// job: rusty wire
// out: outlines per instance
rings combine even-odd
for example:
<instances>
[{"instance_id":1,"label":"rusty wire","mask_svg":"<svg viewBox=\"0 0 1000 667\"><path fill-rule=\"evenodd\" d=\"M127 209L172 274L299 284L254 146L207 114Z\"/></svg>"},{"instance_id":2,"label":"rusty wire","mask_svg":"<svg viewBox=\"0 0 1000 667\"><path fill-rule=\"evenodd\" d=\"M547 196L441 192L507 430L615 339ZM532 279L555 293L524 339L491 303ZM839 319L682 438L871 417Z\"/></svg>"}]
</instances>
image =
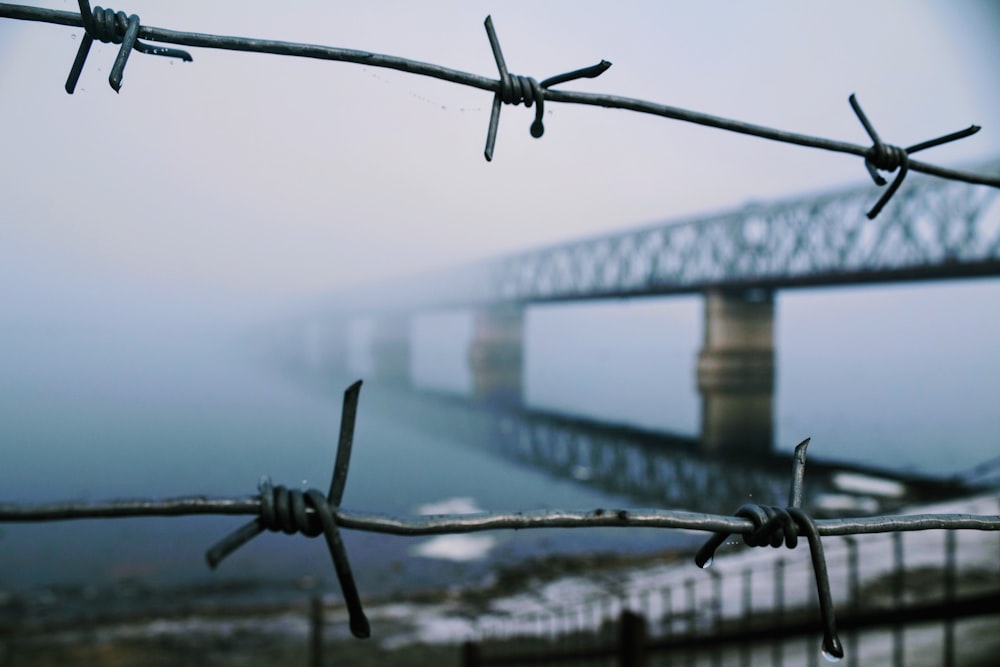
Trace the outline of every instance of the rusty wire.
<instances>
[{"instance_id":1,"label":"rusty wire","mask_svg":"<svg viewBox=\"0 0 1000 667\"><path fill-rule=\"evenodd\" d=\"M823 651L835 658L844 654L838 637L821 536L846 535L944 529L1000 530L1000 515L924 514L813 520L800 508L808 438L795 448L788 509L745 505L733 516L660 509L537 510L405 517L348 510L340 506L347 479L361 383L360 379L345 390L337 451L330 489L326 495L315 489L304 491L273 485L268 477L260 481L257 495L234 498L183 497L168 499L128 499L93 503L72 501L44 504L0 503L0 522L41 522L62 520L195 515L252 515L254 519L224 537L206 552L206 561L213 568L230 554L265 530L304 534L309 537L324 536L346 602L352 634L360 638L369 637L370 630L351 571L339 528L407 536L453 534L505 529L626 527L682 529L715 533L696 555L695 561L701 568L710 565L714 551L731 534L741 534L749 546L795 546L801 533L809 542L824 628Z\"/></svg>"},{"instance_id":2,"label":"rusty wire","mask_svg":"<svg viewBox=\"0 0 1000 667\"><path fill-rule=\"evenodd\" d=\"M112 88L119 92L125 64L133 48L144 53L192 60L186 51L148 45L138 39L185 46L264 53L346 62L407 72L493 92L494 96L484 155L488 161L492 159L502 103L535 106L535 119L530 128L532 136L539 137L543 135L542 112L546 101L616 108L654 115L776 141L863 157L873 181L881 187L887 183L878 171L900 172L867 215L873 219L899 188L908 171L917 171L944 178L1000 188L1000 177L957 170L909 159L912 153L975 134L981 128L977 125L905 148L883 143L852 93L849 99L852 108L874 143L867 146L782 130L635 98L551 89L555 85L576 79L597 77L612 65L607 61L542 80L509 73L490 17L486 17L485 26L500 78L493 79L437 65L389 55L312 44L177 31L142 25L138 16L99 7L92 11L88 0L78 0L81 12L77 13L0 2L0 17L56 24L84 29L85 33L66 84L67 92L72 93L94 39L121 45L109 78Z\"/></svg>"}]
</instances>

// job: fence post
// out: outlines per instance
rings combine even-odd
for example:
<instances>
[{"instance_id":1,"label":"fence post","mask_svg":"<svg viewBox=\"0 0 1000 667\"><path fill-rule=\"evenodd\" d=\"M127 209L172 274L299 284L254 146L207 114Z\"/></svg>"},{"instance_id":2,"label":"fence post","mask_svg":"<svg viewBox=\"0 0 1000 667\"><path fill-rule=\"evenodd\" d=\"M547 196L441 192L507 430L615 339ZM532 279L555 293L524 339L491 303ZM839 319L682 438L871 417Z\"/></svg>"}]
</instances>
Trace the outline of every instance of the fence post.
<instances>
[{"instance_id":1,"label":"fence post","mask_svg":"<svg viewBox=\"0 0 1000 667\"><path fill-rule=\"evenodd\" d=\"M711 632L715 634L719 633L722 619L722 574L717 570L708 570L712 580L712 611ZM722 654L720 646L716 646L712 652L712 662L713 666L722 666Z\"/></svg>"},{"instance_id":2,"label":"fence post","mask_svg":"<svg viewBox=\"0 0 1000 667\"><path fill-rule=\"evenodd\" d=\"M463 643L461 651L461 663L462 667L478 667L480 663L479 646L470 640Z\"/></svg>"},{"instance_id":3,"label":"fence post","mask_svg":"<svg viewBox=\"0 0 1000 667\"><path fill-rule=\"evenodd\" d=\"M750 567L743 570L741 618L740 624L745 631L749 630L752 618L752 581L753 571ZM740 663L741 667L749 667L751 660L751 642L744 640L740 646Z\"/></svg>"},{"instance_id":4,"label":"fence post","mask_svg":"<svg viewBox=\"0 0 1000 667\"><path fill-rule=\"evenodd\" d=\"M619 663L620 667L645 667L646 618L628 610L623 609L621 615L620 630Z\"/></svg>"},{"instance_id":5,"label":"fence post","mask_svg":"<svg viewBox=\"0 0 1000 667\"><path fill-rule=\"evenodd\" d=\"M785 562L783 558L778 558L774 564L774 570L773 617L775 625L780 631L785 622ZM772 662L775 667L781 667L783 663L783 639L781 635L773 637L772 652Z\"/></svg>"},{"instance_id":6,"label":"fence post","mask_svg":"<svg viewBox=\"0 0 1000 667\"><path fill-rule=\"evenodd\" d=\"M850 614L855 615L859 614L861 604L858 551L858 540L853 536L845 536L844 539L847 547L848 559L848 585ZM857 630L853 629L848 634L847 650L848 662L848 667L858 667L859 663L858 648L859 644Z\"/></svg>"},{"instance_id":7,"label":"fence post","mask_svg":"<svg viewBox=\"0 0 1000 667\"><path fill-rule=\"evenodd\" d=\"M698 633L697 622L697 615L696 611L697 607L696 590L696 582L693 578L685 581L687 604L686 612L687 622L686 626L689 634L693 636ZM690 649L687 653L687 663L689 667L694 667L697 662L698 655L696 649Z\"/></svg>"},{"instance_id":8,"label":"fence post","mask_svg":"<svg viewBox=\"0 0 1000 667\"><path fill-rule=\"evenodd\" d=\"M309 663L311 667L322 667L323 659L323 627L324 621L322 596L317 593L312 596L310 600L310 661Z\"/></svg>"},{"instance_id":9,"label":"fence post","mask_svg":"<svg viewBox=\"0 0 1000 667\"><path fill-rule=\"evenodd\" d=\"M957 574L956 569L956 534L954 530L950 530L945 533L945 558L944 603L949 609L944 628L944 659L943 663L944 667L952 667L955 663L955 623L952 605L955 599Z\"/></svg>"},{"instance_id":10,"label":"fence post","mask_svg":"<svg viewBox=\"0 0 1000 667\"><path fill-rule=\"evenodd\" d=\"M672 598L672 592L670 587L661 590L661 619L662 617L661 625L662 631L665 636L669 636L673 633L674 621Z\"/></svg>"},{"instance_id":11,"label":"fence post","mask_svg":"<svg viewBox=\"0 0 1000 667\"><path fill-rule=\"evenodd\" d=\"M892 535L894 573L892 579L892 593L894 609L897 613L902 609L905 589L905 569L903 547L903 534L895 531ZM905 667L904 627L900 622L893 625L893 667Z\"/></svg>"}]
</instances>

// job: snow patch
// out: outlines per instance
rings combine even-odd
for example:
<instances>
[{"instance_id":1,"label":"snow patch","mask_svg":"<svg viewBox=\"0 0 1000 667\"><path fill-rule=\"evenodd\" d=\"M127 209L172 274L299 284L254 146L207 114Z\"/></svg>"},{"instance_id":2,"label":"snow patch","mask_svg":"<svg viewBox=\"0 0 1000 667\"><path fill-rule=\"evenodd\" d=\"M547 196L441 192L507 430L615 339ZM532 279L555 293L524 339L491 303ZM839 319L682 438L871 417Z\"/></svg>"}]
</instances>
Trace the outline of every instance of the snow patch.
<instances>
[{"instance_id":1,"label":"snow patch","mask_svg":"<svg viewBox=\"0 0 1000 667\"><path fill-rule=\"evenodd\" d=\"M459 535L441 535L416 545L410 552L417 556L462 562L483 559L496 544L496 539L490 535Z\"/></svg>"},{"instance_id":2,"label":"snow patch","mask_svg":"<svg viewBox=\"0 0 1000 667\"><path fill-rule=\"evenodd\" d=\"M420 515L461 514L472 514L484 512L476 503L474 498L468 497L456 497L432 503L421 505L416 508L416 513Z\"/></svg>"},{"instance_id":3,"label":"snow patch","mask_svg":"<svg viewBox=\"0 0 1000 667\"><path fill-rule=\"evenodd\" d=\"M906 493L905 485L897 481L863 474L842 472L834 475L832 484L842 491L883 497L900 498Z\"/></svg>"},{"instance_id":4,"label":"snow patch","mask_svg":"<svg viewBox=\"0 0 1000 667\"><path fill-rule=\"evenodd\" d=\"M814 504L816 508L824 511L831 512L870 514L878 513L879 507L879 503L875 498L869 497L862 497L846 494L821 494L815 499Z\"/></svg>"}]
</instances>

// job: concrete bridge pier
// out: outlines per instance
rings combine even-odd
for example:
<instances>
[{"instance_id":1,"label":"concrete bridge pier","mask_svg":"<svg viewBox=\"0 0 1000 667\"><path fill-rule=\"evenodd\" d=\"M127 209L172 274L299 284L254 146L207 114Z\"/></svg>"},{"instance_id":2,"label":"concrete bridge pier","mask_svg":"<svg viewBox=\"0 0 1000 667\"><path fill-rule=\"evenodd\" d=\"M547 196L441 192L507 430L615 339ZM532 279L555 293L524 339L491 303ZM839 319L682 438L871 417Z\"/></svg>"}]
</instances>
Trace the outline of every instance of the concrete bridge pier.
<instances>
[{"instance_id":1,"label":"concrete bridge pier","mask_svg":"<svg viewBox=\"0 0 1000 667\"><path fill-rule=\"evenodd\" d=\"M523 308L516 305L501 305L486 308L475 313L473 335L468 352L468 363L472 374L474 398L485 403L512 406L520 406L523 402Z\"/></svg>"},{"instance_id":2,"label":"concrete bridge pier","mask_svg":"<svg viewBox=\"0 0 1000 667\"><path fill-rule=\"evenodd\" d=\"M702 398L702 443L706 450L770 451L773 443L774 338L773 334L774 300L773 291L760 289L734 291L714 289L705 293L704 343L697 360L697 385Z\"/></svg>"},{"instance_id":3,"label":"concrete bridge pier","mask_svg":"<svg viewBox=\"0 0 1000 667\"><path fill-rule=\"evenodd\" d=\"M411 341L411 319L409 314L394 314L376 319L373 329L370 346L373 369L373 379L388 384L404 387L412 386L411 365L412 346Z\"/></svg>"}]
</instances>

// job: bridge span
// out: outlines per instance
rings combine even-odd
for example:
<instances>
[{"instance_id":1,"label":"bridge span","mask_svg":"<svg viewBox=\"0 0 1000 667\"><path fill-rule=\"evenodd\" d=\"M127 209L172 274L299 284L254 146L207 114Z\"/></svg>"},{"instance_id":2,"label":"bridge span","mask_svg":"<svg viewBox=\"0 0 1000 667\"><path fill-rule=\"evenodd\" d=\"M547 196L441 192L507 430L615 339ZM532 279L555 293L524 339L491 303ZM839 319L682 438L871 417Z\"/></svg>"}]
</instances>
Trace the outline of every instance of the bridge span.
<instances>
[{"instance_id":1,"label":"bridge span","mask_svg":"<svg viewBox=\"0 0 1000 667\"><path fill-rule=\"evenodd\" d=\"M522 403L524 308L535 303L699 293L704 294L704 340L696 362L696 381L702 399L701 442L704 449L770 450L773 438L774 352L774 295L776 290L815 286L1000 276L1000 200L996 189L913 174L895 198L874 221L865 216L873 191L869 186L767 204L752 204L733 211L676 221L548 247L334 295L326 328L361 313L377 318L372 347L378 378L410 383L410 320L415 313L461 308L475 309L474 335L467 354L476 397L486 402L515 405ZM977 167L977 171L1000 175L999 158ZM346 348L344 335L327 335L324 344Z\"/></svg>"}]
</instances>

